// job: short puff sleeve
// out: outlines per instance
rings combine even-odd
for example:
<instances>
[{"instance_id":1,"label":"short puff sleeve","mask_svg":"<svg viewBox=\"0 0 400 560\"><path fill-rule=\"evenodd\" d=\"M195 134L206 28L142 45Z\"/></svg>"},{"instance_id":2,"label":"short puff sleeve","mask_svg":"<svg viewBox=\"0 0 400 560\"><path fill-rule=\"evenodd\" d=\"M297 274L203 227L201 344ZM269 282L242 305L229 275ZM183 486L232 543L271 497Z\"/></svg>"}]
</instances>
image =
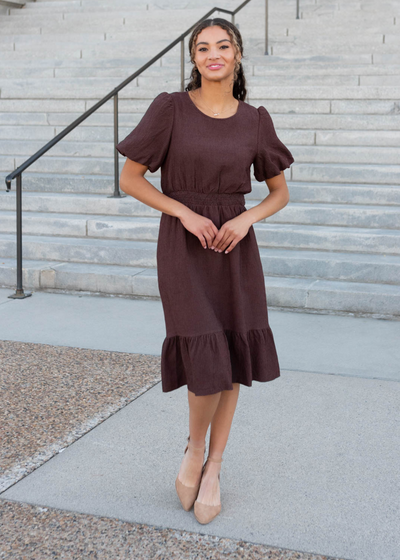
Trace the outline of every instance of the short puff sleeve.
<instances>
[{"instance_id":1,"label":"short puff sleeve","mask_svg":"<svg viewBox=\"0 0 400 560\"><path fill-rule=\"evenodd\" d=\"M292 154L279 139L276 133L272 119L265 107L261 106L257 110L259 114L259 121L257 143L257 153L253 162L254 170L254 175L257 181L264 181L280 174L281 171L289 167L294 161Z\"/></svg>"},{"instance_id":2,"label":"short puff sleeve","mask_svg":"<svg viewBox=\"0 0 400 560\"><path fill-rule=\"evenodd\" d=\"M140 121L128 136L123 140L117 144L116 149L124 156L132 160L147 166L152 173L158 170L167 155L172 131L174 113L174 109L172 95L167 92L162 92L154 98Z\"/></svg>"}]
</instances>

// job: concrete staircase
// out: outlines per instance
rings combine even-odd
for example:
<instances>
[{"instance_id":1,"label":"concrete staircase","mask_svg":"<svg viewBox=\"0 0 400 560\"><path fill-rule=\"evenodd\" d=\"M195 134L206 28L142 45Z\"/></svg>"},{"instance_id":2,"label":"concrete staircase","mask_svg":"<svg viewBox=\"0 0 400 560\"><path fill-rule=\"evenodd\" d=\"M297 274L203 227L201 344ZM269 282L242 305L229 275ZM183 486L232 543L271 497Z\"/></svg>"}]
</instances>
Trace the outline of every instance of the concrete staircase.
<instances>
[{"instance_id":1,"label":"concrete staircase","mask_svg":"<svg viewBox=\"0 0 400 560\"><path fill-rule=\"evenodd\" d=\"M280 213L254 225L263 265L269 306L309 312L346 313L386 318L400 317L400 13L397 2L301 0L301 19L295 20L296 3L291 0L269 0L271 56L264 56L263 0L253 0L236 18L245 43L244 65L248 82L249 102L255 106L264 105L272 115L279 136L297 160L286 174L292 200ZM0 286L15 287L15 180L12 193L5 193L4 177L197 20L215 3L185 2L144 3L137 0L41 0L0 15L0 170L4 189L0 194ZM23 174L23 233L24 285L25 289L95 293L135 297L159 297L156 264L156 246L160 213L130 197L121 199L106 198L113 191L113 149L112 102L108 102ZM180 90L179 45L120 93L120 140L138 123L153 98L160 92ZM265 184L253 181L253 191L245 197L247 209L260 202L269 193ZM147 172L147 178L160 190L160 174ZM236 7L236 2L217 2L219 7ZM187 56L187 77L191 67Z\"/></svg>"}]
</instances>

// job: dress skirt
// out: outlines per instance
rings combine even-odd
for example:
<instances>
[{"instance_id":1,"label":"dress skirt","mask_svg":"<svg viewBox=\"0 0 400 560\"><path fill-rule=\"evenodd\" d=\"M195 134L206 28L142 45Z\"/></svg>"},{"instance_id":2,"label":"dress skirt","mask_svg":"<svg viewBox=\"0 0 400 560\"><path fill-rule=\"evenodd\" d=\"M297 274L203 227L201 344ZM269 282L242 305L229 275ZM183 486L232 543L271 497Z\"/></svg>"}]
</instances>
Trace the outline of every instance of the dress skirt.
<instances>
[{"instance_id":1,"label":"dress skirt","mask_svg":"<svg viewBox=\"0 0 400 560\"><path fill-rule=\"evenodd\" d=\"M184 227L179 218L162 213L160 223L157 250L158 283L166 324L166 337L162 345L161 358L162 390L167 393L184 385L197 396L212 394L224 390L232 390L235 382L251 387L253 380L264 382L280 377L280 369L272 331L269 325L266 294L261 260L253 226L249 230L245 237L227 254L203 247L199 239ZM238 193L201 193L181 190L169 192L169 196L181 202L197 213L210 218L218 229L228 220L246 211L244 194Z\"/></svg>"}]
</instances>

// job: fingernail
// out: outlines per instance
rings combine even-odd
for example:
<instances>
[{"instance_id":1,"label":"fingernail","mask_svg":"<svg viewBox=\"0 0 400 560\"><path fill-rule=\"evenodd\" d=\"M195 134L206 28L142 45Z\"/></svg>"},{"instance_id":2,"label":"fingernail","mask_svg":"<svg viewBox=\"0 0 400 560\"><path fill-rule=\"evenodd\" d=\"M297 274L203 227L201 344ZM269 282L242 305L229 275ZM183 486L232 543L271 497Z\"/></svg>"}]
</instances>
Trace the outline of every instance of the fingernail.
<instances>
[{"instance_id":1,"label":"fingernail","mask_svg":"<svg viewBox=\"0 0 400 560\"><path fill-rule=\"evenodd\" d=\"M211 246L211 249L214 249L214 246Z\"/></svg>"}]
</instances>

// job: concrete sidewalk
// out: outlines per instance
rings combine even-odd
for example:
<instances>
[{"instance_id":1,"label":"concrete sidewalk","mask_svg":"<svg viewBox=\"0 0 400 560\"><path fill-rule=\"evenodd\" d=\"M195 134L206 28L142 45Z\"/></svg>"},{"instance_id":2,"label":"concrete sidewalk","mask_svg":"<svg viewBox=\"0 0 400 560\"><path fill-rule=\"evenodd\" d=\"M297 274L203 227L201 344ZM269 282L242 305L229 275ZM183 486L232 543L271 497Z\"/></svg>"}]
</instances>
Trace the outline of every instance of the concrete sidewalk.
<instances>
[{"instance_id":1,"label":"concrete sidewalk","mask_svg":"<svg viewBox=\"0 0 400 560\"><path fill-rule=\"evenodd\" d=\"M10 289L0 289L0 339L124 352L143 353L159 355L165 334L165 326L161 300L132 299L35 292L33 296L22 300L8 299L14 291ZM269 308L269 321L273 332L281 367L289 370L393 380L400 381L399 357L400 321L280 311Z\"/></svg>"},{"instance_id":2,"label":"concrete sidewalk","mask_svg":"<svg viewBox=\"0 0 400 560\"><path fill-rule=\"evenodd\" d=\"M400 495L398 468L400 461L398 413L399 405L400 322L328 315L292 313L269 309L269 316L282 369L280 378L270 383L254 383L251 388L242 387L221 474L222 512L210 525L199 525L191 512L183 511L175 494L174 481L187 438L187 408L186 387L164 395L159 383L96 427L2 494L1 498L78 512L238 539L280 547L356 560L398 560L398 526ZM8 300L9 289L0 292L0 339L158 355L165 333L161 302L113 298L37 293L25 300Z\"/></svg>"}]
</instances>

